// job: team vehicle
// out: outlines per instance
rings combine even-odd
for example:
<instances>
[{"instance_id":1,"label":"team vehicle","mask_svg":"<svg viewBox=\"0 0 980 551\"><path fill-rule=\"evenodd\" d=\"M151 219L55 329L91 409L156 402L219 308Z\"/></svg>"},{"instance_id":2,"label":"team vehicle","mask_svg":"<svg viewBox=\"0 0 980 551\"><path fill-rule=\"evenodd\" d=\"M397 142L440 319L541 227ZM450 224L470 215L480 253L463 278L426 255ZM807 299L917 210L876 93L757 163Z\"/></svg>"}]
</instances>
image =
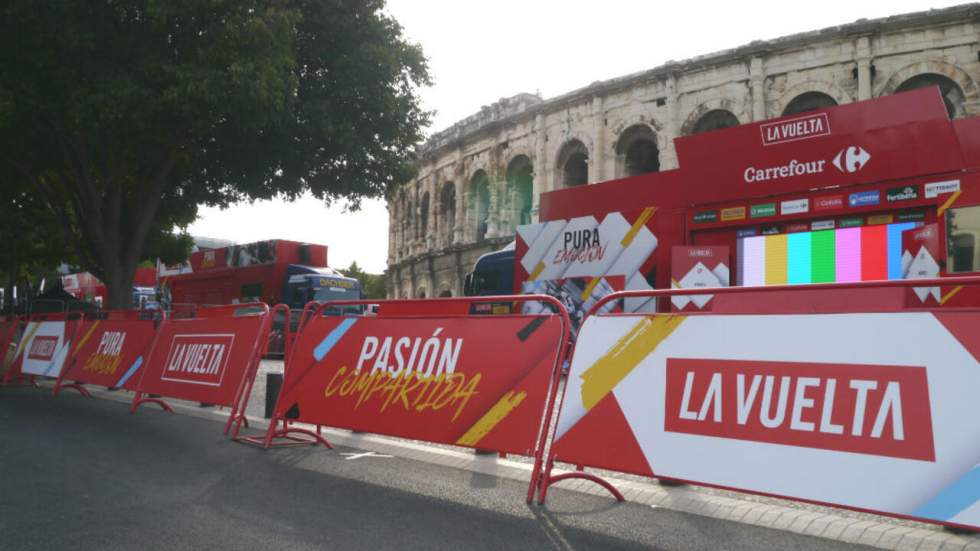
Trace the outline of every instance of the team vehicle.
<instances>
[{"instance_id":1,"label":"team vehicle","mask_svg":"<svg viewBox=\"0 0 980 551\"><path fill-rule=\"evenodd\" d=\"M285 303L293 310L301 310L308 301L315 300L321 302L332 300L360 299L360 283L355 279L346 277L327 265L327 246L283 240L270 240L194 252L187 263L176 268L164 267L159 268L160 285L172 304L227 304L260 301L270 304Z\"/></svg>"},{"instance_id":2,"label":"team vehicle","mask_svg":"<svg viewBox=\"0 0 980 551\"><path fill-rule=\"evenodd\" d=\"M361 286L358 280L347 277L327 265L327 249L325 245L310 244L284 240L271 240L194 252L184 265L176 267L159 267L160 286L166 306L231 304L261 301L271 305L283 303L289 306L291 312L290 327L293 332L297 329L304 306L311 301L357 300L361 298ZM279 351L283 349L282 338L285 319L274 319L270 350ZM361 308L344 306L343 312Z\"/></svg>"}]
</instances>

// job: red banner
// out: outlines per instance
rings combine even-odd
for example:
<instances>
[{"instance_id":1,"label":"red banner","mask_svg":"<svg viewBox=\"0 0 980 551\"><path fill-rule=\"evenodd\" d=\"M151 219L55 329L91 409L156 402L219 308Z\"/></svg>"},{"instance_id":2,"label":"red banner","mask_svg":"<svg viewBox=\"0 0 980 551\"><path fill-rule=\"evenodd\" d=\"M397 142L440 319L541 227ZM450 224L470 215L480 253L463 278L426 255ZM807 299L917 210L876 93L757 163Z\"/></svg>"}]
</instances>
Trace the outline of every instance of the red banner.
<instances>
[{"instance_id":1,"label":"red banner","mask_svg":"<svg viewBox=\"0 0 980 551\"><path fill-rule=\"evenodd\" d=\"M257 362L267 340L269 318L267 308L264 313L233 317L234 306L218 307L230 315L187 319L168 319L160 325L156 340L148 357L138 388L139 392L218 405L234 406L243 388L251 366Z\"/></svg>"},{"instance_id":2,"label":"red banner","mask_svg":"<svg viewBox=\"0 0 980 551\"><path fill-rule=\"evenodd\" d=\"M298 411L299 421L401 437L527 455L534 454L556 361L562 344L562 318L552 315L511 315L505 316L441 317L315 317L301 332L294 348L276 410L277 419Z\"/></svg>"},{"instance_id":3,"label":"red banner","mask_svg":"<svg viewBox=\"0 0 980 551\"><path fill-rule=\"evenodd\" d=\"M60 379L104 386L136 390L140 375L155 334L155 325L153 320L140 320L137 315L127 316L123 313L111 313L108 319L86 319L78 330L77 340L69 354L67 366ZM119 319L124 316L130 319Z\"/></svg>"}]
</instances>

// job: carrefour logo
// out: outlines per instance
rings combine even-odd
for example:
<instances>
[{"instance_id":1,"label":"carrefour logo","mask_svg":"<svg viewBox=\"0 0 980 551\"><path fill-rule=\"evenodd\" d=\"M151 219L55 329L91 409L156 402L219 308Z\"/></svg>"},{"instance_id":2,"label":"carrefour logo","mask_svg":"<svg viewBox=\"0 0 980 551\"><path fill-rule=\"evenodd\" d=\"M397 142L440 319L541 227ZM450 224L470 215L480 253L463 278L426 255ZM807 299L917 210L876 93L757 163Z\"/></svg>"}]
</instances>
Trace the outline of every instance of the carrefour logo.
<instances>
[{"instance_id":1,"label":"carrefour logo","mask_svg":"<svg viewBox=\"0 0 980 551\"><path fill-rule=\"evenodd\" d=\"M824 173L827 165L827 160L802 161L793 159L784 164L760 168L749 166L743 173L743 179L746 183L750 183L816 175ZM840 150L831 161L832 165L845 174L849 174L857 172L864 168L871 159L871 155L865 150L859 146L849 146Z\"/></svg>"},{"instance_id":2,"label":"carrefour logo","mask_svg":"<svg viewBox=\"0 0 980 551\"><path fill-rule=\"evenodd\" d=\"M838 152L833 161L833 165L842 172L847 173L855 173L862 169L868 162L871 158L869 153L859 146L848 146Z\"/></svg>"}]
</instances>

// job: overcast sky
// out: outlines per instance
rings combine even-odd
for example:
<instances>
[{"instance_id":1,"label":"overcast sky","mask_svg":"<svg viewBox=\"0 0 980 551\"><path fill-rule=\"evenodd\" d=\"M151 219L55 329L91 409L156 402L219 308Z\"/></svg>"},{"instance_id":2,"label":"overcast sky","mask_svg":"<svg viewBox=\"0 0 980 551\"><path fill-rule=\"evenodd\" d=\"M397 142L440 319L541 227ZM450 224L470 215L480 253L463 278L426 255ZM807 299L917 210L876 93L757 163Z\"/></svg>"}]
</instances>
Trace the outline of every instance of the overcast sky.
<instances>
[{"instance_id":1,"label":"overcast sky","mask_svg":"<svg viewBox=\"0 0 980 551\"><path fill-rule=\"evenodd\" d=\"M409 40L420 44L428 58L434 85L420 91L426 108L437 112L430 133L447 127L499 99L523 92L539 93L546 99L603 80L655 67L669 60L679 60L739 46L758 39L769 39L856 21L960 4L936 0L830 1L801 3L789 1L694 2L535 0L480 2L465 0L389 0L389 12L401 23ZM304 198L292 204L270 200L223 210L205 208L189 230L192 235L231 239L241 243L276 238L327 244L330 266L343 268L355 261L370 273L380 273L386 268L388 217L382 201L366 201L358 213L345 213L342 204L327 208L313 198Z\"/></svg>"}]
</instances>

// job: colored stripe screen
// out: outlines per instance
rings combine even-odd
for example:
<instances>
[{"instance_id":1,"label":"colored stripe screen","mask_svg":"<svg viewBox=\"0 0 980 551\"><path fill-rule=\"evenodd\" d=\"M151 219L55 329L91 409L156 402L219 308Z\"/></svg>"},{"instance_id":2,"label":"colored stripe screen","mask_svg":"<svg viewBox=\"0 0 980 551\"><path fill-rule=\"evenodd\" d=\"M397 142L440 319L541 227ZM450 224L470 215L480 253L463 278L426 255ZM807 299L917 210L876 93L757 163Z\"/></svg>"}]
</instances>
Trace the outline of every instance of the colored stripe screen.
<instances>
[{"instance_id":1,"label":"colored stripe screen","mask_svg":"<svg viewBox=\"0 0 980 551\"><path fill-rule=\"evenodd\" d=\"M902 279L901 236L903 231L915 228L918 224L914 222L764 236L752 236L739 239L737 270L740 285L748 286L845 282L893 279Z\"/></svg>"}]
</instances>

